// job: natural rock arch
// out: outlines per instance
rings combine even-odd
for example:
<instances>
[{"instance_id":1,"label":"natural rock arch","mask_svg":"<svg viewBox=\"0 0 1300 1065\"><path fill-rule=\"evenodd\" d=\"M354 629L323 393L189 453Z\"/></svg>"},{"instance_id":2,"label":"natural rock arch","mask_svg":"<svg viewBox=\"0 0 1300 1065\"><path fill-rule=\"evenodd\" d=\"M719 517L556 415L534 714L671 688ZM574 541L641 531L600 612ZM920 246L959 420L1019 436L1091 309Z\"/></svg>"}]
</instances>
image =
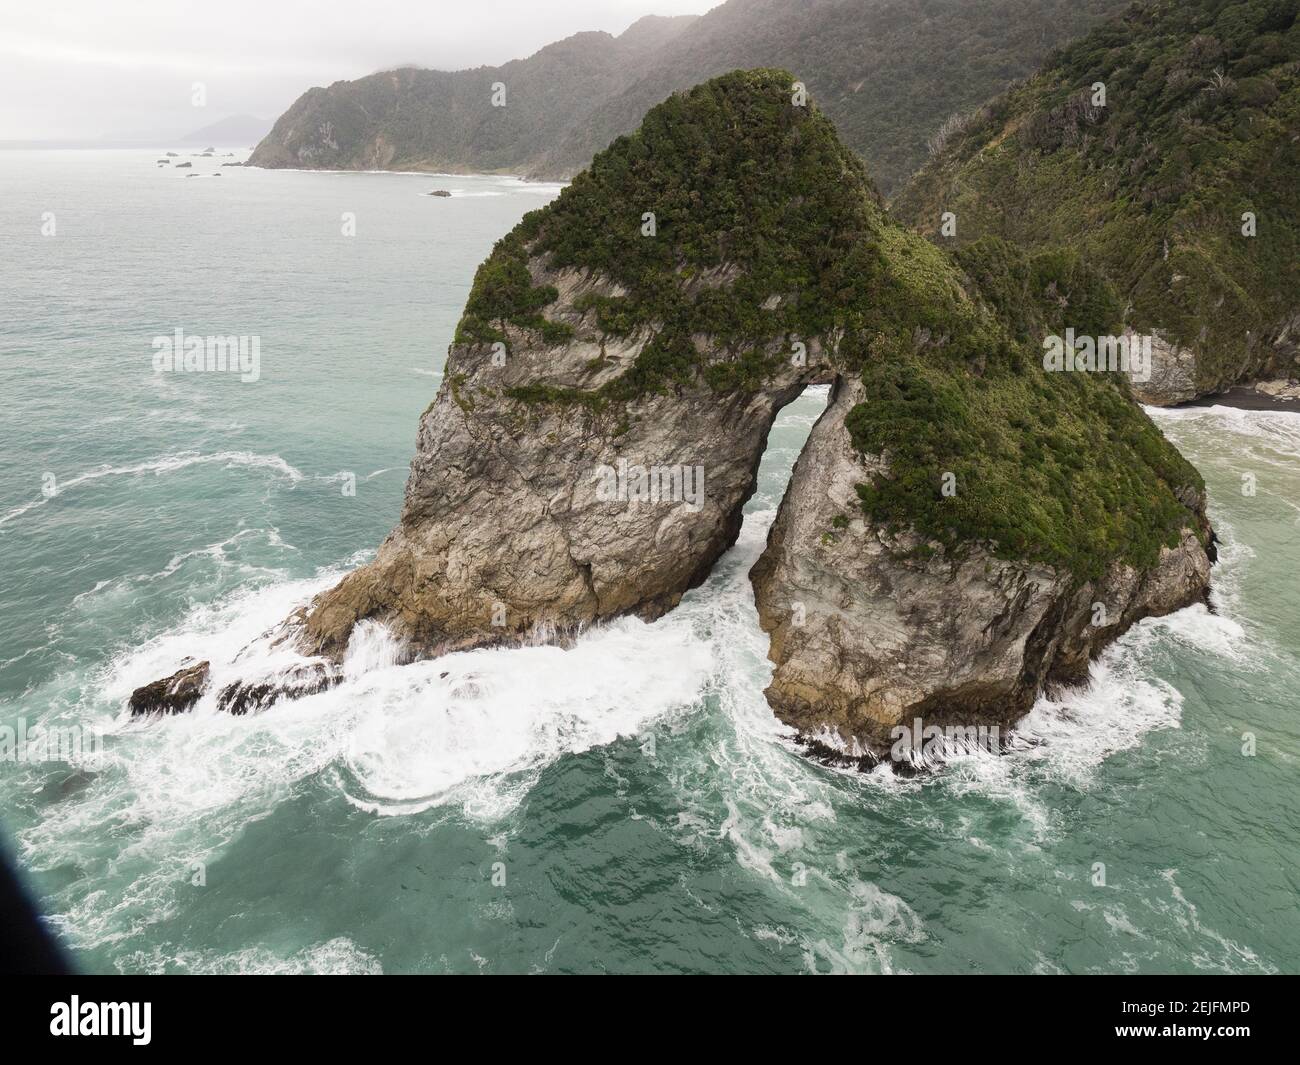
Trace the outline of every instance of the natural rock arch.
<instances>
[{"instance_id":1,"label":"natural rock arch","mask_svg":"<svg viewBox=\"0 0 1300 1065\"><path fill-rule=\"evenodd\" d=\"M401 519L376 556L272 634L304 656L274 676L225 679L217 704L238 713L337 682L351 635L365 619L386 624L412 659L525 638L558 638L622 613L654 618L675 606L735 540L776 412L812 382L835 380L833 401L810 435L753 577L760 620L772 637L772 707L806 734L833 738L848 757L881 755L896 724L920 713L937 722L1011 723L1048 682L1080 679L1091 656L1140 617L1179 608L1205 595L1212 549L1201 481L1114 380L1048 374L1028 356L1029 338L1064 324L1104 327L1114 299L1073 255L1054 251L1032 260L995 241L954 260L887 218L863 168L820 113L791 99L789 73L760 71L729 74L655 108L637 135L617 141L549 207L527 216L480 267L434 402L422 417ZM134 693L135 712L181 711L199 699L210 680L202 663ZM616 474L622 462L655 474L676 498L645 499ZM939 499L939 480L963 486Z\"/></svg>"},{"instance_id":2,"label":"natural rock arch","mask_svg":"<svg viewBox=\"0 0 1300 1065\"><path fill-rule=\"evenodd\" d=\"M452 346L440 392L422 417L401 519L372 562L353 573L315 603L304 621L308 649L334 656L342 652L357 621L379 617L420 657L549 632L559 636L627 612L653 619L675 606L686 591L704 581L717 559L735 542L775 415L811 382L830 379L825 352L815 342L802 360L786 351L773 351L778 367L761 388L718 391L702 381L607 408L544 398L578 388L590 391L625 374L647 345L649 334L619 341L590 334L580 300L612 291L608 282L567 271L555 274L534 262L533 283L554 286L558 297L546 308L548 321L573 325L575 338L553 347L508 326L508 358L486 344ZM646 484L659 499L641 500Z\"/></svg>"}]
</instances>

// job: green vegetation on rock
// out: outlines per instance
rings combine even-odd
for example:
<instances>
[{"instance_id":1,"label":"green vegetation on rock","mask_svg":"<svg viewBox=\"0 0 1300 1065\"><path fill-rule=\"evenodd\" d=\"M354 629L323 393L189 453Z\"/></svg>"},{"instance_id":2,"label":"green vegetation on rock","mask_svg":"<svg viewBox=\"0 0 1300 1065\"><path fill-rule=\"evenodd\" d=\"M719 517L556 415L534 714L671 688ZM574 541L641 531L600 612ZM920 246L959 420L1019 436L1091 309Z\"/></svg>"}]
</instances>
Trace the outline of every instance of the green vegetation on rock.
<instances>
[{"instance_id":1,"label":"green vegetation on rock","mask_svg":"<svg viewBox=\"0 0 1300 1065\"><path fill-rule=\"evenodd\" d=\"M1105 282L1078 259L1055 251L1030 258L1004 242L988 237L964 250L959 260L997 320L981 322L976 345L923 345L912 353L888 360L871 360L862 371L870 399L852 410L846 422L855 446L864 454L886 454L890 472L858 488L864 509L877 523L897 530L912 529L953 553L969 542L991 543L999 557L1033 559L1087 577L1099 577L1107 562L1119 558L1143 568L1154 563L1162 546L1173 546L1188 517L1182 499L1197 498L1204 489L1198 473L1162 436L1116 378L1105 374L1043 372L1036 339L1063 330L1066 319L1098 334L1109 330L1119 307ZM944 494L944 475L951 474L951 494Z\"/></svg>"},{"instance_id":2,"label":"green vegetation on rock","mask_svg":"<svg viewBox=\"0 0 1300 1065\"><path fill-rule=\"evenodd\" d=\"M927 144L951 114L970 109L1036 69L1050 49L1087 31L1102 19L1122 11L1130 0L869 0L820 0L816 3L792 3L788 0L730 0L703 16L663 47L640 78L576 123L531 170L539 177L571 176L618 135L635 129L649 109L667 96L734 69L772 67L791 70L806 85L835 126L842 142L865 159L879 187L887 193L899 188L927 157Z\"/></svg>"},{"instance_id":3,"label":"green vegetation on rock","mask_svg":"<svg viewBox=\"0 0 1300 1065\"><path fill-rule=\"evenodd\" d=\"M586 270L616 283L625 294L583 302L600 330L619 337L646 330L653 333L631 373L610 387L622 399L689 380L705 362L692 337L710 337L710 378L721 387L761 385L774 341L788 347L844 329L843 350L863 350L872 335L895 331L893 300L845 317L845 294L865 285L893 283L883 243L898 237L873 193L861 162L839 142L832 125L817 109L792 103L793 76L784 71L751 71L727 75L668 100L650 112L639 131L616 141L547 208L529 214L479 268L458 333L458 341L500 340L504 324L546 330L538 312L555 298L555 289L532 284L527 259L544 256L550 268ZM654 216L655 235L642 235L648 213ZM942 257L917 240L922 258Z\"/></svg>"},{"instance_id":4,"label":"green vegetation on rock","mask_svg":"<svg viewBox=\"0 0 1300 1065\"><path fill-rule=\"evenodd\" d=\"M863 168L816 107L792 104L790 73L762 70L734 72L668 100L649 114L640 131L617 141L551 205L526 217L480 267L457 339L463 344L485 344L517 330L542 350L557 290L533 279L568 271L599 279L620 296L581 297L564 313L579 316L578 337L631 336L645 340L634 366L596 391L524 385L509 394L521 403L602 410L613 404L630 408L647 393L706 387L730 394L764 388L797 340L826 355L806 373L861 374L869 396L847 418L851 440L864 456L885 455L886 469L860 486L861 507L878 527L914 531L953 555L978 542L1001 557L1036 560L1085 578L1118 558L1145 567L1188 526L1197 525L1184 502L1201 496L1202 481L1131 399L1125 378L1105 373L1046 373L1041 366L1041 338L1070 324L1099 333L1113 328L1123 310L1110 284L1077 253L1050 248L1030 255L997 238L985 238L951 254L888 219ZM646 212L656 215L656 235L641 235ZM955 474L956 495L941 491L944 473Z\"/></svg>"},{"instance_id":5,"label":"green vegetation on rock","mask_svg":"<svg viewBox=\"0 0 1300 1065\"><path fill-rule=\"evenodd\" d=\"M637 79L670 40L696 21L695 16L646 16L616 38L604 32L582 32L546 46L530 56L501 65L449 72L407 66L310 89L296 100L257 147L249 161L253 166L407 170L520 173L558 141L573 124L586 121L593 109ZM497 85L504 86L504 97L494 92Z\"/></svg>"},{"instance_id":6,"label":"green vegetation on rock","mask_svg":"<svg viewBox=\"0 0 1300 1065\"><path fill-rule=\"evenodd\" d=\"M942 213L956 214L958 244L994 234L1029 249L1068 245L1104 270L1127 308L1126 322L1140 332L1153 331L1195 355L1197 390L1213 392L1269 367L1271 339L1300 312L1300 9L1298 0L1147 0L1054 55L1040 74L954 125L945 146L892 204L898 217L938 240ZM1257 236L1243 235L1247 212L1256 218ZM1105 87L1104 107L1095 95L1098 84Z\"/></svg>"}]
</instances>

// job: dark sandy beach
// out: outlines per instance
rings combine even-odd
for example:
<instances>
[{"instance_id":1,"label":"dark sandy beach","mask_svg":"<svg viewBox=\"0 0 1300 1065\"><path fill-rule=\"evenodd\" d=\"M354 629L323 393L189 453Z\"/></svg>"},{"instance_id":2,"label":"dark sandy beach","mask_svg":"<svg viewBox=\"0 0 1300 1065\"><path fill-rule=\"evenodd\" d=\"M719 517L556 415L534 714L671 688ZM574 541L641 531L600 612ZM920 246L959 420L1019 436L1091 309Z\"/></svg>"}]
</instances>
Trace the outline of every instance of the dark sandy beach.
<instances>
[{"instance_id":1,"label":"dark sandy beach","mask_svg":"<svg viewBox=\"0 0 1300 1065\"><path fill-rule=\"evenodd\" d=\"M1236 386L1223 393L1204 397L1177 405L1181 407L1202 406L1200 407L1220 406L1259 411L1291 411L1300 412L1300 399L1275 397L1250 386Z\"/></svg>"}]
</instances>

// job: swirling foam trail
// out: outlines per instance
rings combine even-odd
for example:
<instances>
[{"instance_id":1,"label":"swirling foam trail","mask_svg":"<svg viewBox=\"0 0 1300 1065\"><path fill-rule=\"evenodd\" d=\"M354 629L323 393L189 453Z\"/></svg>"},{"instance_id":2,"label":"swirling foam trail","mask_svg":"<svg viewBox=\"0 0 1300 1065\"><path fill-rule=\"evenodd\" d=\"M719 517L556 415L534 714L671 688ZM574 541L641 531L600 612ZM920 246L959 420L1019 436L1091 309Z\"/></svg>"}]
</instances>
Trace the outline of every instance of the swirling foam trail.
<instances>
[{"instance_id":1,"label":"swirling foam trail","mask_svg":"<svg viewBox=\"0 0 1300 1065\"><path fill-rule=\"evenodd\" d=\"M46 503L76 486L111 476L128 476L149 473L160 475L196 465L226 463L228 468L235 467L262 468L272 469L296 483L304 479L303 473L276 455L261 455L245 451L229 451L210 455L187 453L164 456L133 465L119 467L104 465L78 475L59 484L55 496L40 498L18 506L0 516L0 526Z\"/></svg>"}]
</instances>

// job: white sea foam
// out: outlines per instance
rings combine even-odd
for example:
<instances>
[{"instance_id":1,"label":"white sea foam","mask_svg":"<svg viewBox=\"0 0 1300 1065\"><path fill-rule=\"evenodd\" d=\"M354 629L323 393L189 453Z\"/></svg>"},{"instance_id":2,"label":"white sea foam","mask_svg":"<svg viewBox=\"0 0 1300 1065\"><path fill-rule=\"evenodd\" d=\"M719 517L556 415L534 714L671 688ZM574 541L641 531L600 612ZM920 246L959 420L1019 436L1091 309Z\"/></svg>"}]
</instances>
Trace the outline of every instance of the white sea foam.
<instances>
[{"instance_id":1,"label":"white sea foam","mask_svg":"<svg viewBox=\"0 0 1300 1065\"><path fill-rule=\"evenodd\" d=\"M1154 421L1177 444L1185 439L1194 444L1203 439L1220 455L1230 456L1232 463L1244 472L1272 466L1294 476L1296 459L1300 459L1300 411L1257 411L1218 406L1207 407L1145 408ZM1234 447L1224 450L1225 436L1235 438Z\"/></svg>"},{"instance_id":2,"label":"white sea foam","mask_svg":"<svg viewBox=\"0 0 1300 1065\"><path fill-rule=\"evenodd\" d=\"M960 794L972 792L1006 801L1016 807L1039 840L1055 831L1052 808L1039 795L1043 780L1085 789L1092 787L1103 763L1117 753L1137 748L1151 732L1181 728L1184 696L1155 670L1152 663L1179 643L1202 655L1222 656L1236 663L1247 660L1245 634L1234 620L1211 614L1199 604L1165 617L1143 620L1092 662L1086 684L1041 697L1007 737L1008 751L1000 756L977 750L950 758L933 784Z\"/></svg>"},{"instance_id":3,"label":"white sea foam","mask_svg":"<svg viewBox=\"0 0 1300 1065\"><path fill-rule=\"evenodd\" d=\"M283 957L259 946L228 953L200 950L185 950L169 953L159 947L129 954L117 966L122 972L151 974L190 973L229 975L257 974L269 975L381 975L383 971L379 960L359 948L348 937L339 937Z\"/></svg>"},{"instance_id":4,"label":"white sea foam","mask_svg":"<svg viewBox=\"0 0 1300 1065\"><path fill-rule=\"evenodd\" d=\"M562 182L549 182L533 181L516 177L502 178L500 184L511 191L550 196L558 195L567 185Z\"/></svg>"},{"instance_id":5,"label":"white sea foam","mask_svg":"<svg viewBox=\"0 0 1300 1065\"><path fill-rule=\"evenodd\" d=\"M626 619L589 631L574 647L532 646L477 650L401 667L378 664L392 650L374 630L361 633L358 660L374 666L318 700L362 700L367 708L352 728L344 754L348 798L362 808L381 814L407 813L437 805L455 805L474 818L496 819L509 812L530 789L541 769L563 755L579 753L639 733L660 716L692 706L711 671L710 648L667 626Z\"/></svg>"},{"instance_id":6,"label":"white sea foam","mask_svg":"<svg viewBox=\"0 0 1300 1065\"><path fill-rule=\"evenodd\" d=\"M58 805L21 837L25 860L39 868L77 860L78 839L94 838L92 825L115 823L130 841L131 888L118 900L92 896L76 903L70 921L79 943L118 939L172 911L178 863L213 860L251 817L262 816L309 776L334 781L353 804L384 817L439 807L491 822L509 814L553 761L644 732L660 720L697 709L709 693L718 698L734 725L705 756L713 772L723 775L741 813L727 835L739 855L750 854L757 868L778 861L771 874L780 882L806 838L806 826L834 822L824 773L800 758L760 694L767 677L766 638L758 628L746 573L760 551L774 511L753 514L717 580L691 594L681 609L652 624L629 618L591 629L570 648L531 646L479 650L400 667L397 642L379 625L361 625L349 646L340 687L244 718L216 712L216 691L234 679L287 672L304 659L266 639L289 614L339 578L337 572L249 589L194 609L180 625L116 657L94 682L93 714L113 735L106 768L76 801ZM212 663L209 693L190 714L145 722L130 719L122 708L131 691L199 657ZM198 553L218 556L232 544L225 540ZM90 872L101 861L81 852ZM682 785L693 789L700 765Z\"/></svg>"},{"instance_id":7,"label":"white sea foam","mask_svg":"<svg viewBox=\"0 0 1300 1065\"><path fill-rule=\"evenodd\" d=\"M1011 753L1004 759L1013 773L1021 762L1044 766L1050 777L1082 787L1090 784L1099 766L1112 754L1135 747L1150 731L1180 726L1183 697L1171 684L1154 677L1145 677L1130 656L1133 648L1121 646L1092 664L1088 684L1051 697L1043 695L1010 735Z\"/></svg>"},{"instance_id":8,"label":"white sea foam","mask_svg":"<svg viewBox=\"0 0 1300 1065\"><path fill-rule=\"evenodd\" d=\"M32 852L59 851L58 838L74 834L64 818L106 817L129 798L130 819L157 837L186 833L212 814L272 800L305 776L330 768L352 802L378 814L406 813L439 805L457 807L470 817L497 818L512 809L546 765L557 759L636 734L657 717L693 705L712 672L712 649L692 638L689 628L627 619L588 632L572 649L532 646L479 650L400 667L401 647L382 626L366 622L357 628L344 659L345 682L337 688L241 719L216 712L216 693L227 683L251 677L282 676L307 660L268 639L283 619L339 578L337 570L310 580L282 581L194 609L181 625L116 657L96 681L97 724L119 738L107 757L116 783L50 817L25 840ZM145 722L131 719L122 708L131 690L200 657L210 662L212 680L206 695L189 715Z\"/></svg>"},{"instance_id":9,"label":"white sea foam","mask_svg":"<svg viewBox=\"0 0 1300 1065\"><path fill-rule=\"evenodd\" d=\"M854 879L848 887L849 904L838 944L825 938L803 940L803 957L806 970L811 973L854 974L861 973L896 974L908 971L897 968L893 960L893 946L898 943L915 944L924 940L925 935L921 919L904 900L872 883Z\"/></svg>"},{"instance_id":10,"label":"white sea foam","mask_svg":"<svg viewBox=\"0 0 1300 1065\"><path fill-rule=\"evenodd\" d=\"M230 551L245 543L262 539L268 546L287 551L298 551L296 547L283 541L277 529L241 529L226 539L174 555L162 569L154 573L129 575L99 581L91 588L77 594L71 601L71 606L77 610L103 609L106 601L114 601L131 592L134 587L168 579L195 562L211 563L218 567L237 566L242 573L250 577L255 574L271 577L278 576L278 571L262 566L254 566L231 559Z\"/></svg>"}]
</instances>

